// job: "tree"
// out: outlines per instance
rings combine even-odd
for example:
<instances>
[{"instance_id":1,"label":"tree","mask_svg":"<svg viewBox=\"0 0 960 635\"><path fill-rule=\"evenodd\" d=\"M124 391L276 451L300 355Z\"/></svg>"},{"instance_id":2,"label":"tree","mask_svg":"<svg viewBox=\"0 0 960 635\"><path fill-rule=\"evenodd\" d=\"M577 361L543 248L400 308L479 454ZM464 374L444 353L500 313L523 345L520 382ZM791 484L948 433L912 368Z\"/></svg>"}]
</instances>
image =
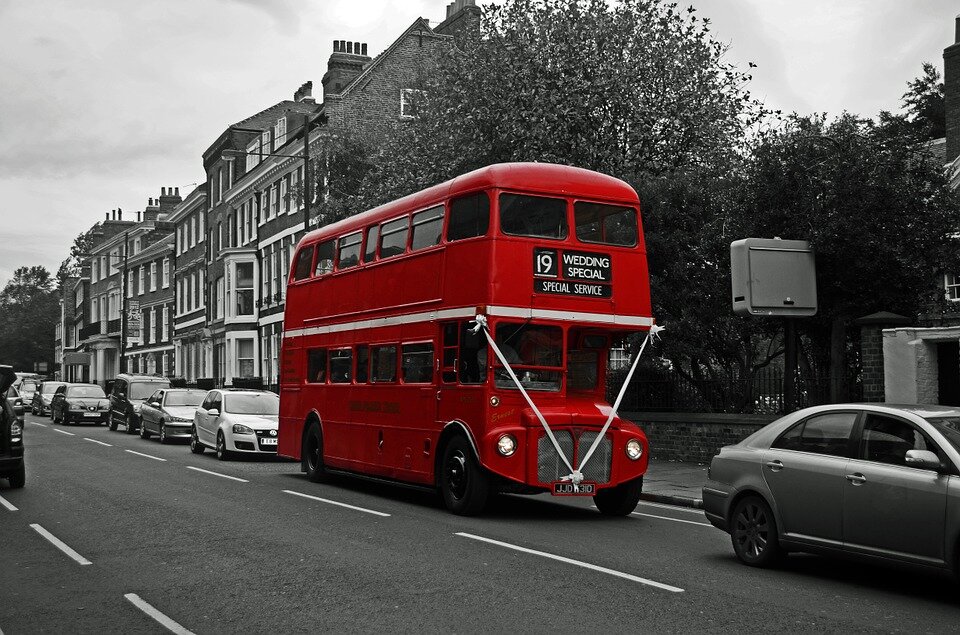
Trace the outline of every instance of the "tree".
<instances>
[{"instance_id":1,"label":"tree","mask_svg":"<svg viewBox=\"0 0 960 635\"><path fill-rule=\"evenodd\" d=\"M52 360L55 342L55 330L58 314L58 299L53 287L53 279L43 266L19 267L0 294L0 360L19 369L32 370L34 362Z\"/></svg>"},{"instance_id":2,"label":"tree","mask_svg":"<svg viewBox=\"0 0 960 635\"><path fill-rule=\"evenodd\" d=\"M945 104L944 87L939 70L931 63L925 61L922 65L922 75L907 83L908 89L902 96L903 109L907 112L907 121L919 137L928 140L941 138L945 137Z\"/></svg>"},{"instance_id":3,"label":"tree","mask_svg":"<svg viewBox=\"0 0 960 635\"><path fill-rule=\"evenodd\" d=\"M65 280L69 277L75 277L80 275L80 264L93 246L94 234L94 228L91 229L76 236L70 250L70 256L62 262L56 276L57 284L57 288L62 288Z\"/></svg>"}]
</instances>

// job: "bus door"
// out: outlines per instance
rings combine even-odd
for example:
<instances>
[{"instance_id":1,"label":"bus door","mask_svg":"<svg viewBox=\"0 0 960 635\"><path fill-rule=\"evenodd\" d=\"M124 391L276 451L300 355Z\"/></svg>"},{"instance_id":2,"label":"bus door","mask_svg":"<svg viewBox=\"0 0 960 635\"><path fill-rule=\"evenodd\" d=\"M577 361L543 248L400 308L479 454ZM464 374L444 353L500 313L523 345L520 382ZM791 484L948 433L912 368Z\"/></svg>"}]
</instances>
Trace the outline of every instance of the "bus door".
<instances>
[{"instance_id":1,"label":"bus door","mask_svg":"<svg viewBox=\"0 0 960 635\"><path fill-rule=\"evenodd\" d=\"M436 413L437 421L441 428L451 421L457 420L465 423L478 434L485 415L484 388L488 373L488 346L482 333L472 333L470 320L462 321L440 323L441 349L438 354L440 370L437 390Z\"/></svg>"}]
</instances>

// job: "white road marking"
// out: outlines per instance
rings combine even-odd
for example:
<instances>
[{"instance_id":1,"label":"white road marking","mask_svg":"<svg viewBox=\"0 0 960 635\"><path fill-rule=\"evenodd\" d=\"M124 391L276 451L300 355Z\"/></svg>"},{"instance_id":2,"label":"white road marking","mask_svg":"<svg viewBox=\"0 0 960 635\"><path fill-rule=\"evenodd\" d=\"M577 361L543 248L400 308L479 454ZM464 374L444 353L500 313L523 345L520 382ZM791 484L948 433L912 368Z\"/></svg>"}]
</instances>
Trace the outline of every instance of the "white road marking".
<instances>
[{"instance_id":1,"label":"white road marking","mask_svg":"<svg viewBox=\"0 0 960 635\"><path fill-rule=\"evenodd\" d=\"M42 427L47 427L47 425L45 424L33 421L29 421L30 424Z\"/></svg>"},{"instance_id":2,"label":"white road marking","mask_svg":"<svg viewBox=\"0 0 960 635\"><path fill-rule=\"evenodd\" d=\"M29 525L38 533L50 542L68 556L77 562L81 565L89 565L93 563L86 559L38 524Z\"/></svg>"},{"instance_id":3,"label":"white road marking","mask_svg":"<svg viewBox=\"0 0 960 635\"><path fill-rule=\"evenodd\" d=\"M56 433L57 432L62 434L71 436L75 436L75 434L64 430L58 429L54 429Z\"/></svg>"},{"instance_id":4,"label":"white road marking","mask_svg":"<svg viewBox=\"0 0 960 635\"><path fill-rule=\"evenodd\" d=\"M134 593L128 593L123 596L126 599L139 609L152 618L171 632L180 635L193 635L193 633L172 619L165 615Z\"/></svg>"},{"instance_id":5,"label":"white road marking","mask_svg":"<svg viewBox=\"0 0 960 635\"><path fill-rule=\"evenodd\" d=\"M332 500L322 498L290 490L281 490L284 492L293 495L346 508L347 508L383 517L390 517L391 514L372 510Z\"/></svg>"},{"instance_id":6,"label":"white road marking","mask_svg":"<svg viewBox=\"0 0 960 635\"><path fill-rule=\"evenodd\" d=\"M165 462L166 459L151 455L142 453L127 449L126 452L147 458L149 458L157 461L161 461Z\"/></svg>"},{"instance_id":7,"label":"white road marking","mask_svg":"<svg viewBox=\"0 0 960 635\"><path fill-rule=\"evenodd\" d=\"M530 554L539 556L596 571L675 593L684 592L684 589L603 567L561 556L531 549L484 537L458 531L455 535L487 543Z\"/></svg>"},{"instance_id":8,"label":"white road marking","mask_svg":"<svg viewBox=\"0 0 960 635\"><path fill-rule=\"evenodd\" d=\"M709 523L704 523L681 519L657 515L641 513L639 512L632 512L632 515L647 517L666 520L677 522L707 527L713 528L713 525Z\"/></svg>"},{"instance_id":9,"label":"white road marking","mask_svg":"<svg viewBox=\"0 0 960 635\"><path fill-rule=\"evenodd\" d=\"M658 503L644 501L640 501L640 505L655 507L672 510L703 515L703 509Z\"/></svg>"},{"instance_id":10,"label":"white road marking","mask_svg":"<svg viewBox=\"0 0 960 635\"><path fill-rule=\"evenodd\" d=\"M18 508L9 502L0 495L0 504L4 507L9 511L13 512L18 511Z\"/></svg>"},{"instance_id":11,"label":"white road marking","mask_svg":"<svg viewBox=\"0 0 960 635\"><path fill-rule=\"evenodd\" d=\"M103 446L109 447L113 447L112 445L95 439L84 437L84 441L85 440L99 444Z\"/></svg>"},{"instance_id":12,"label":"white road marking","mask_svg":"<svg viewBox=\"0 0 960 635\"><path fill-rule=\"evenodd\" d=\"M186 466L188 469L203 473L220 477L236 481L245 483L249 482L248 480L220 473L199 468L191 466Z\"/></svg>"}]
</instances>

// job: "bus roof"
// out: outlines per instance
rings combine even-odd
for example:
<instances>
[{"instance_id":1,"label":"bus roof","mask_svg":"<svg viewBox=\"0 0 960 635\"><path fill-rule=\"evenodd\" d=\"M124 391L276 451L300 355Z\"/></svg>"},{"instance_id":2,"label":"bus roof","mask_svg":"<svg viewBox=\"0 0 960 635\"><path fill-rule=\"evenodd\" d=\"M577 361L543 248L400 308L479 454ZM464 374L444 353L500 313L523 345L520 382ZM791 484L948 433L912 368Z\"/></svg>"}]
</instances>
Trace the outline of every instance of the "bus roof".
<instances>
[{"instance_id":1,"label":"bus roof","mask_svg":"<svg viewBox=\"0 0 960 635\"><path fill-rule=\"evenodd\" d=\"M450 180L310 232L301 242L312 243L329 236L341 235L405 212L418 209L460 194L488 188L501 188L581 197L599 200L611 200L626 203L639 204L638 196L630 185L619 179L582 168L546 163L518 163L495 164L478 169Z\"/></svg>"}]
</instances>

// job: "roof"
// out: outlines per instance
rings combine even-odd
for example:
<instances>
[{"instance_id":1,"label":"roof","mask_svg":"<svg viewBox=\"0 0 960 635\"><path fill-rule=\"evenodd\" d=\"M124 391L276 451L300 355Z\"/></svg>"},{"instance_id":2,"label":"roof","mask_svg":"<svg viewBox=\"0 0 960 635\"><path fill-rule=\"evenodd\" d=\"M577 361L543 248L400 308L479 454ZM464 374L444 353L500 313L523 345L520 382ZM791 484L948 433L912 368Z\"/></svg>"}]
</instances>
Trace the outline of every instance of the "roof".
<instances>
[{"instance_id":1,"label":"roof","mask_svg":"<svg viewBox=\"0 0 960 635\"><path fill-rule=\"evenodd\" d=\"M581 168L547 163L501 163L478 169L445 182L313 231L303 241L313 241L361 228L372 222L386 219L393 215L420 208L424 208L455 195L491 188L499 188L568 196L578 196L595 200L608 200L639 205L637 194L630 185L620 179Z\"/></svg>"},{"instance_id":2,"label":"roof","mask_svg":"<svg viewBox=\"0 0 960 635\"><path fill-rule=\"evenodd\" d=\"M873 313L855 320L855 324L862 325L886 325L890 326L897 325L907 325L912 323L912 319L908 317L890 312L886 311L882 311Z\"/></svg>"}]
</instances>

